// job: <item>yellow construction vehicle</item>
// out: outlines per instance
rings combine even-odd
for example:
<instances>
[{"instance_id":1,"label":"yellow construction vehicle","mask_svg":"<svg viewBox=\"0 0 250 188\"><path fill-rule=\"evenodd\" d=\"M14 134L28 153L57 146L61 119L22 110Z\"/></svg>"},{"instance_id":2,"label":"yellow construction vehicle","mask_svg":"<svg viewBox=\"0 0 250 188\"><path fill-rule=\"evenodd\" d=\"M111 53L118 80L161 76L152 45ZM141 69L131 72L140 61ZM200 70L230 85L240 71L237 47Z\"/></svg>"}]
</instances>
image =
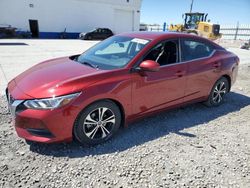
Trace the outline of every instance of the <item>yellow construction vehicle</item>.
<instances>
[{"instance_id":1,"label":"yellow construction vehicle","mask_svg":"<svg viewBox=\"0 0 250 188\"><path fill-rule=\"evenodd\" d=\"M208 14L196 12L197 13L185 13L185 18L183 14L184 22L184 24L179 24L175 25L171 24L168 29L169 31L184 32L201 36L207 38L211 40L215 40L219 38L221 38L222 35L220 33L220 25L211 23L210 23L209 19L207 22L207 16Z\"/></svg>"}]
</instances>

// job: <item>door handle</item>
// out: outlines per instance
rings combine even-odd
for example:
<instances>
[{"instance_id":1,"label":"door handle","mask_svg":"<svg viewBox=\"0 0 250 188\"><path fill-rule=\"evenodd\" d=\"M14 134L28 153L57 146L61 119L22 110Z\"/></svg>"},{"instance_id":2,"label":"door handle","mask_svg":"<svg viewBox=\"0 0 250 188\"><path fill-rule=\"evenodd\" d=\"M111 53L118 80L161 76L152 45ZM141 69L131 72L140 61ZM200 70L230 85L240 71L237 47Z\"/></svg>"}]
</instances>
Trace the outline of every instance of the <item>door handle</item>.
<instances>
[{"instance_id":1,"label":"door handle","mask_svg":"<svg viewBox=\"0 0 250 188\"><path fill-rule=\"evenodd\" d=\"M178 71L174 74L176 75L174 76L181 77L185 74L185 71Z\"/></svg>"}]
</instances>

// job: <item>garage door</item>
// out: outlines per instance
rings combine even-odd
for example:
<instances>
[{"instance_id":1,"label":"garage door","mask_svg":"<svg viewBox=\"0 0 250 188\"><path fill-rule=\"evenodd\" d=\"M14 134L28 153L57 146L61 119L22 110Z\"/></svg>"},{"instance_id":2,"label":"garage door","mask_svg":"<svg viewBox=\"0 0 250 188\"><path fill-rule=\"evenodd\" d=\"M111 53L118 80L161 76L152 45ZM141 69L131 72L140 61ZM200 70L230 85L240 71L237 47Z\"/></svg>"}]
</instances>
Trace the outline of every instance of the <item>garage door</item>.
<instances>
[{"instance_id":1,"label":"garage door","mask_svg":"<svg viewBox=\"0 0 250 188\"><path fill-rule=\"evenodd\" d=\"M133 25L134 25L133 22L134 21L133 16L134 18L133 13L133 11L129 11L117 9L115 9L115 33L129 32L134 30Z\"/></svg>"}]
</instances>

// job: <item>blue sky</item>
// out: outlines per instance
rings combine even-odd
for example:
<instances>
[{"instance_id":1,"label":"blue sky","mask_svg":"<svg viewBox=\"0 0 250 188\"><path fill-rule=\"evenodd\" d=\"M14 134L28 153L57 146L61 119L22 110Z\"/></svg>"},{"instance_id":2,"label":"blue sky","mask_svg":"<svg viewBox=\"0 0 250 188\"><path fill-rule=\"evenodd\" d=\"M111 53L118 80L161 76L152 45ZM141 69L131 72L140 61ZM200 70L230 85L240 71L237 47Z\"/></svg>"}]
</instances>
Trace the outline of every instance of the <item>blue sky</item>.
<instances>
[{"instance_id":1,"label":"blue sky","mask_svg":"<svg viewBox=\"0 0 250 188\"><path fill-rule=\"evenodd\" d=\"M208 17L213 23L226 24L236 24L238 20L242 24L250 24L250 0L194 0L193 8L193 12L203 12L208 13ZM174 23L182 23L182 13L189 12L190 8L191 0L142 0L141 18L141 22L150 24L157 23L162 25L165 21L167 24Z\"/></svg>"}]
</instances>

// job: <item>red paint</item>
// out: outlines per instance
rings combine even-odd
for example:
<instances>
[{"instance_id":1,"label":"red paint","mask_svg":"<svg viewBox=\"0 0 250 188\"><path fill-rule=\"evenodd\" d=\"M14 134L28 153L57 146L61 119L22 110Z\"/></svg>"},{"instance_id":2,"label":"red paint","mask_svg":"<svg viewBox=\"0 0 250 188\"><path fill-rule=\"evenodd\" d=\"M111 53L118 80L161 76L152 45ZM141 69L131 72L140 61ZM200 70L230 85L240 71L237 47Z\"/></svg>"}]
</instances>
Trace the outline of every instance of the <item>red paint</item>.
<instances>
[{"instance_id":1,"label":"red paint","mask_svg":"<svg viewBox=\"0 0 250 188\"><path fill-rule=\"evenodd\" d=\"M223 75L229 76L232 85L237 77L239 58L215 44L205 39L192 35L173 33L164 33L138 32L140 33L121 34L127 36L152 40L149 44L131 60L129 64L124 68L116 70L97 70L77 63L71 60L67 57L46 61L35 66L18 76L9 83L8 89L13 98L21 100L39 98L46 98L78 92L82 92L80 96L71 103L61 108L53 110L33 110L29 109L17 113L15 120L16 131L20 137L30 140L47 143L63 141L70 141L72 138L72 129L75 121L80 112L87 106L96 101L104 99L110 99L115 101L121 105L124 111L125 121L126 126L131 121L162 110L182 105L187 103L206 100L214 83ZM211 57L167 66L159 67L156 62L150 61L145 61L139 68L146 69L156 72L144 71L136 71L132 69L145 53L160 41L173 38L174 39L183 38L196 38L212 44L218 49ZM26 130L28 128L40 128L49 130L55 137L51 138L38 137L31 134Z\"/></svg>"},{"instance_id":2,"label":"red paint","mask_svg":"<svg viewBox=\"0 0 250 188\"><path fill-rule=\"evenodd\" d=\"M159 63L156 62L151 60L145 60L147 61L143 61L140 65L139 67L140 67L142 71L148 71L155 72L159 71L160 67Z\"/></svg>"}]
</instances>

